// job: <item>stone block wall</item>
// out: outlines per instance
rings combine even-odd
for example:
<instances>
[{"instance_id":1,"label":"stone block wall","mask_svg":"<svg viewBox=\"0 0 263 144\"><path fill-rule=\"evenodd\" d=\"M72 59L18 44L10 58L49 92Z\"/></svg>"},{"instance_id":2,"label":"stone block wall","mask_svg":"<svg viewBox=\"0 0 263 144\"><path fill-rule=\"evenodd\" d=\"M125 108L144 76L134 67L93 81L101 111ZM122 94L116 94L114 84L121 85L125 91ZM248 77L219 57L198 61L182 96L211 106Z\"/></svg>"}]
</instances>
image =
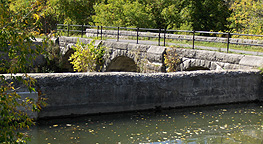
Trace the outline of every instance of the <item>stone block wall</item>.
<instances>
[{"instance_id":1,"label":"stone block wall","mask_svg":"<svg viewBox=\"0 0 263 144\"><path fill-rule=\"evenodd\" d=\"M176 48L176 52L179 56L181 58L182 62L179 69L183 71L191 67L205 67L211 70L221 70L244 69L257 69L258 67L262 67L263 63L263 57L257 56L253 56L237 54L231 54L213 51L196 50L188 49ZM135 63L139 64L141 68L145 70L144 72L165 72L164 59L164 55L169 47L158 46L129 43L117 42L105 41L97 40L95 43L96 45L101 44L109 48L110 54L106 59L106 63L104 67L104 71L106 71L107 67L111 61L115 58L119 56L125 56L133 59ZM86 44L92 41L90 39L80 38L64 37L60 37L59 40L60 47L63 54L70 50L71 46L77 43L78 40Z\"/></svg>"},{"instance_id":2,"label":"stone block wall","mask_svg":"<svg viewBox=\"0 0 263 144\"><path fill-rule=\"evenodd\" d=\"M47 104L38 115L39 118L76 115L91 114L130 111L153 109L157 107L167 108L172 107L179 107L194 106L216 104L220 104L236 102L244 102L258 100L262 100L262 94L259 93L262 79L262 77L258 71L254 70L248 71L203 71L187 72L165 73L149 73L145 74L137 73L119 73L115 72L107 73L67 73L45 74L31 74L31 76L37 79L37 88L44 94L47 99Z\"/></svg>"},{"instance_id":3,"label":"stone block wall","mask_svg":"<svg viewBox=\"0 0 263 144\"><path fill-rule=\"evenodd\" d=\"M209 68L211 70L224 70L243 69L258 69L258 68L263 66L263 57L259 56L253 56L237 54L231 54L213 51L196 50L188 49L176 48L176 52L182 59L182 63L180 66L182 70L183 70L192 65L193 66L201 66Z\"/></svg>"},{"instance_id":4,"label":"stone block wall","mask_svg":"<svg viewBox=\"0 0 263 144\"><path fill-rule=\"evenodd\" d=\"M131 43L115 42L108 41L96 40L94 45L98 45L100 44L108 48L109 54L106 58L106 63L105 63L103 71L107 71L107 68L113 59L118 57L119 56L125 56L132 59L142 70L143 68L143 72L163 72L165 71L163 67L163 55L165 51L166 47L147 45L135 44ZM70 65L67 61L68 57L67 53L70 51L72 46L76 44L78 40L83 43L86 44L90 43L93 40L89 39L72 37L59 37L59 43L61 50L62 56L66 57L64 66L65 65L69 67L70 67Z\"/></svg>"}]
</instances>

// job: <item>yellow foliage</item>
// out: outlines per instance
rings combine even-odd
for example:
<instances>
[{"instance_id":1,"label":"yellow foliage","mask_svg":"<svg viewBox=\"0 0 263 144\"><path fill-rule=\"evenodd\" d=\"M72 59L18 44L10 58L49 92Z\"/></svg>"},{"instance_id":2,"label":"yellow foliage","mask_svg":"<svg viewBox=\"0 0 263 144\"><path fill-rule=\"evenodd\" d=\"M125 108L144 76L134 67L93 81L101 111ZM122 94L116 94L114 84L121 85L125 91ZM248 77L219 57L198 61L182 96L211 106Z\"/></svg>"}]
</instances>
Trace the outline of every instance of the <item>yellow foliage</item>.
<instances>
[{"instance_id":1,"label":"yellow foliage","mask_svg":"<svg viewBox=\"0 0 263 144\"><path fill-rule=\"evenodd\" d=\"M263 9L263 1L247 0L235 0L235 2L230 6L230 10L232 10L233 11L231 15L228 19L231 23L230 27L234 33L254 34L263 35L262 31L263 19L262 13Z\"/></svg>"},{"instance_id":2,"label":"yellow foliage","mask_svg":"<svg viewBox=\"0 0 263 144\"><path fill-rule=\"evenodd\" d=\"M167 50L166 54L164 56L164 63L167 68L167 72L174 72L178 70L178 66L181 61L179 57L176 52L176 49L174 48Z\"/></svg>"},{"instance_id":3,"label":"yellow foliage","mask_svg":"<svg viewBox=\"0 0 263 144\"><path fill-rule=\"evenodd\" d=\"M104 63L103 57L105 53L105 47L100 46L96 47L94 45L94 41L95 43L94 39L92 42L86 45L78 41L75 47L72 48L76 51L70 56L69 60L71 64L73 64L74 71L82 72L91 71L89 72L96 71L100 71L100 69L97 69L97 65L101 67Z\"/></svg>"},{"instance_id":4,"label":"yellow foliage","mask_svg":"<svg viewBox=\"0 0 263 144\"><path fill-rule=\"evenodd\" d=\"M38 16L40 15L34 14L33 13L33 17L37 20L39 20L40 17Z\"/></svg>"}]
</instances>

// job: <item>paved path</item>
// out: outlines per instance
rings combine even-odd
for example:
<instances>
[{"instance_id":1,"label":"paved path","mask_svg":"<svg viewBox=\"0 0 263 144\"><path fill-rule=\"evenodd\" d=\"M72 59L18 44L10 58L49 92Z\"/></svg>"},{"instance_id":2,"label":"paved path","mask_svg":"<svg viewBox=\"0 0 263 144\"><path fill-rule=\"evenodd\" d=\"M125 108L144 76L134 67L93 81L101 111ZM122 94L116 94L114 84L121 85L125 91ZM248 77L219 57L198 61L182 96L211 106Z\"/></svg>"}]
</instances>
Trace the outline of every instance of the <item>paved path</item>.
<instances>
[{"instance_id":1,"label":"paved path","mask_svg":"<svg viewBox=\"0 0 263 144\"><path fill-rule=\"evenodd\" d=\"M263 56L263 53L261 52L248 51L240 50L230 49L229 51L233 53L243 54L259 56ZM220 51L227 52L227 49L226 48L222 48L212 47L201 46L195 45L195 48L200 49L206 50L219 51L219 50L220 49ZM143 40L139 40L139 44L154 45L158 45L158 41L151 41ZM186 44L180 44L168 42L166 42L166 45L175 45L181 47L185 47L192 48L192 45ZM124 39L120 39L119 42L131 43L135 43L138 41L136 40L130 40ZM107 39L107 41L112 41L116 42L116 39ZM41 38L37 38L36 41L42 41L42 39ZM161 45L163 45L163 42L161 42Z\"/></svg>"},{"instance_id":2,"label":"paved path","mask_svg":"<svg viewBox=\"0 0 263 144\"><path fill-rule=\"evenodd\" d=\"M259 56L263 56L263 53L261 52L248 51L240 50L230 49L229 52L241 54L254 55ZM220 48L222 49L215 47L211 47L201 46L195 45L195 48L200 49L216 51L217 51L221 50L219 51L227 52L227 48ZM154 45L158 45L158 41L151 41L143 40L139 40L139 44ZM174 45L182 47L187 47L192 48L192 45L186 44L180 44L172 43L168 42L168 43L165 44L168 45ZM119 42L134 43L138 42L136 41L138 40L128 40L120 39ZM115 41L116 43L116 39L107 39L107 41ZM161 42L161 45L163 45L163 42Z\"/></svg>"}]
</instances>

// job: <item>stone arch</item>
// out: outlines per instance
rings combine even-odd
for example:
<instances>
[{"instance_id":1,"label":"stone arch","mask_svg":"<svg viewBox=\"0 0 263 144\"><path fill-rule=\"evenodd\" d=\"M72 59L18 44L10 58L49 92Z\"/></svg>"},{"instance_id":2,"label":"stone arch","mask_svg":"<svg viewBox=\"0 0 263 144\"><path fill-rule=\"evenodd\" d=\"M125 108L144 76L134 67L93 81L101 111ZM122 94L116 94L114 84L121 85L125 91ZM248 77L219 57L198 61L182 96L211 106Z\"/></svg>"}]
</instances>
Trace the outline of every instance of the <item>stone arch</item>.
<instances>
[{"instance_id":1,"label":"stone arch","mask_svg":"<svg viewBox=\"0 0 263 144\"><path fill-rule=\"evenodd\" d=\"M119 56L117 57L112 60L111 61L108 65L106 69L106 72L137 72L137 65L133 59L126 56Z\"/></svg>"},{"instance_id":2,"label":"stone arch","mask_svg":"<svg viewBox=\"0 0 263 144\"><path fill-rule=\"evenodd\" d=\"M70 46L69 48L68 48L61 52L62 54L62 64L63 70L67 71L72 72L74 71L73 66L68 60L71 55L75 52Z\"/></svg>"},{"instance_id":3,"label":"stone arch","mask_svg":"<svg viewBox=\"0 0 263 144\"><path fill-rule=\"evenodd\" d=\"M182 71L186 71L203 70L223 70L223 68L216 62L204 60L196 59L185 59L180 65L181 72Z\"/></svg>"}]
</instances>

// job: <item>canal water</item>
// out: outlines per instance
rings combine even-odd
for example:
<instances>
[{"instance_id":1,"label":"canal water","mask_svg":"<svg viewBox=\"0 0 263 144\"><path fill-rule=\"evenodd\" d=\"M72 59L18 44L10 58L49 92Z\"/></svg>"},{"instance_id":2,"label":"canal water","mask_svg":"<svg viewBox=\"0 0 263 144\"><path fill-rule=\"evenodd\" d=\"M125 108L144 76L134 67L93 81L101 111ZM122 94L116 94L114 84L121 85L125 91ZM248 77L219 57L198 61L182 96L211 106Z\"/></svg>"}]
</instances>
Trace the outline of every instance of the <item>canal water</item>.
<instances>
[{"instance_id":1,"label":"canal water","mask_svg":"<svg viewBox=\"0 0 263 144\"><path fill-rule=\"evenodd\" d=\"M30 144L68 144L72 143L77 144L132 144L130 143L140 144L212 144L216 143L221 144L237 144L241 143L250 144L263 144L263 103L244 103L240 104L234 104L211 106L195 107L153 111L135 112L89 116L38 121L36 125L29 132L32 136Z\"/></svg>"}]
</instances>

